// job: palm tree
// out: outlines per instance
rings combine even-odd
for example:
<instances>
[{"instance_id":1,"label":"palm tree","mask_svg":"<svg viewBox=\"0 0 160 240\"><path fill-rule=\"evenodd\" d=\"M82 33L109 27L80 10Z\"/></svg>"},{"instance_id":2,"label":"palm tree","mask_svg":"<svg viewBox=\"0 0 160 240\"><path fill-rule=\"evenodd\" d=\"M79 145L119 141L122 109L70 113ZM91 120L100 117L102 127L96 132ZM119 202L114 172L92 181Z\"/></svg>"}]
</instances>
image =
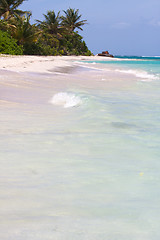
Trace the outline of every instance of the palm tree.
<instances>
[{"instance_id":1,"label":"palm tree","mask_svg":"<svg viewBox=\"0 0 160 240\"><path fill-rule=\"evenodd\" d=\"M19 15L23 15L25 13L30 13L26 11L24 11L17 9L25 0L0 0L0 18L4 18L2 19L7 20L10 18L15 15L15 13Z\"/></svg>"},{"instance_id":2,"label":"palm tree","mask_svg":"<svg viewBox=\"0 0 160 240\"><path fill-rule=\"evenodd\" d=\"M45 18L45 20L43 21L37 20L38 24L39 23L38 25L40 28L41 29L46 33L50 34L55 37L60 38L62 37L62 33L64 32L64 28L62 27L60 21L61 21L60 14L60 10L56 15L54 11L48 11L47 14L43 14L43 15Z\"/></svg>"},{"instance_id":3,"label":"palm tree","mask_svg":"<svg viewBox=\"0 0 160 240\"><path fill-rule=\"evenodd\" d=\"M76 9L69 8L69 9L66 10L68 11L63 11L65 14L66 15L61 17L62 21L62 25L66 27L66 28L72 32L77 28L81 30L84 30L80 27L86 24L87 20L81 20L79 19L83 16L81 15L79 15L79 9L74 10Z\"/></svg>"},{"instance_id":4,"label":"palm tree","mask_svg":"<svg viewBox=\"0 0 160 240\"><path fill-rule=\"evenodd\" d=\"M23 45L26 43L32 43L37 41L38 39L39 34L40 36L41 31L38 30L35 24L31 25L30 22L30 17L31 15L26 14L26 16L23 15L22 17L17 14L15 14L15 17L9 19L8 23L10 26L10 32L12 36L12 37L16 39L19 45Z\"/></svg>"}]
</instances>

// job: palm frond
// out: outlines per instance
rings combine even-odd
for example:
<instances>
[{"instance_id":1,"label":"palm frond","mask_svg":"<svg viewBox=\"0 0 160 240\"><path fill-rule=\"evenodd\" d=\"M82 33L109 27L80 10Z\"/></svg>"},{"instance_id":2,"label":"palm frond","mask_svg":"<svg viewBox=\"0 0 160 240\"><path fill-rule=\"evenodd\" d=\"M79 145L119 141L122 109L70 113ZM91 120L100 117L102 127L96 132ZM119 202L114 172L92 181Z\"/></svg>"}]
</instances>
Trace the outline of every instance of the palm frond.
<instances>
[{"instance_id":1,"label":"palm frond","mask_svg":"<svg viewBox=\"0 0 160 240\"><path fill-rule=\"evenodd\" d=\"M74 9L70 8L65 11L63 11L65 15L61 17L62 23L62 25L66 27L68 29L70 29L70 31L74 31L77 28L81 30L84 30L80 27L86 24L87 22L87 20L83 20L79 21L83 15L79 14L79 9L74 10L76 9Z\"/></svg>"}]
</instances>

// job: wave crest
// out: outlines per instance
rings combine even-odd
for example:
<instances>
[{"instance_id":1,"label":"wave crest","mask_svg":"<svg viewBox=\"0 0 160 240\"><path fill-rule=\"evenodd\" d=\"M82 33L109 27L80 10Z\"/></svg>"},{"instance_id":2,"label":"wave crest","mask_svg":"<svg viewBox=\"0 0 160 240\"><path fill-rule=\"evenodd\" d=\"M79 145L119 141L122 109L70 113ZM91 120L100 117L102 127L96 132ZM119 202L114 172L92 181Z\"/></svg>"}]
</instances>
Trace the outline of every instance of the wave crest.
<instances>
[{"instance_id":1,"label":"wave crest","mask_svg":"<svg viewBox=\"0 0 160 240\"><path fill-rule=\"evenodd\" d=\"M50 101L50 103L54 104L55 105L63 106L65 108L70 108L78 106L82 103L82 101L80 97L75 95L76 94L64 92L60 92L56 94L55 94Z\"/></svg>"},{"instance_id":2,"label":"wave crest","mask_svg":"<svg viewBox=\"0 0 160 240\"><path fill-rule=\"evenodd\" d=\"M130 70L123 70L117 69L114 71L118 72L130 74L132 74L139 78L150 80L153 80L158 78L158 77L152 74L150 74L144 71L133 70L129 69Z\"/></svg>"}]
</instances>

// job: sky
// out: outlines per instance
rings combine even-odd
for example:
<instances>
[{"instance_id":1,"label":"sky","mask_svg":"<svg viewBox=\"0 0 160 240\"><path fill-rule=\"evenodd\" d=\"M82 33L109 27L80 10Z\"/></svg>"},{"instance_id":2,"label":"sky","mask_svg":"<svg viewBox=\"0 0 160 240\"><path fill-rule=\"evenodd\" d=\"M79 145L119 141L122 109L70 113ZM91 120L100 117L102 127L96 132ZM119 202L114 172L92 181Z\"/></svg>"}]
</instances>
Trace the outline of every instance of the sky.
<instances>
[{"instance_id":1,"label":"sky","mask_svg":"<svg viewBox=\"0 0 160 240\"><path fill-rule=\"evenodd\" d=\"M35 19L43 20L43 14L46 14L48 10L53 10L57 13L59 10L63 15L63 10L67 10L69 7L79 9L79 13L82 14L82 20L86 19L88 23L83 28L84 30L79 32L83 37L89 49L95 54L107 50L114 55L128 55L151 56L160 56L160 0L26 0L20 7L20 9L32 11L32 23L34 23Z\"/></svg>"}]
</instances>

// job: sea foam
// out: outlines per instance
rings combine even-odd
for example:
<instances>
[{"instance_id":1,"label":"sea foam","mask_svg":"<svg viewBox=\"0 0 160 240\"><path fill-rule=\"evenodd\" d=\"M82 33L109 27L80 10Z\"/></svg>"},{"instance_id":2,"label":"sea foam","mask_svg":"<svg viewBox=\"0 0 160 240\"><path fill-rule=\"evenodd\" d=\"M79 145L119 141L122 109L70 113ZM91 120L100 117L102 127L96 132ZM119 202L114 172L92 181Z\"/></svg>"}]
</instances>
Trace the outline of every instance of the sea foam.
<instances>
[{"instance_id":1,"label":"sea foam","mask_svg":"<svg viewBox=\"0 0 160 240\"><path fill-rule=\"evenodd\" d=\"M150 74L145 71L131 70L133 69L125 70L117 69L114 71L118 72L130 74L132 74L139 78L150 80L153 80L158 78L158 77L152 74Z\"/></svg>"},{"instance_id":2,"label":"sea foam","mask_svg":"<svg viewBox=\"0 0 160 240\"><path fill-rule=\"evenodd\" d=\"M50 103L54 104L55 105L63 106L65 108L70 108L78 106L82 103L82 101L80 97L75 95L76 94L64 92L60 92L56 94L55 94L50 101Z\"/></svg>"}]
</instances>

